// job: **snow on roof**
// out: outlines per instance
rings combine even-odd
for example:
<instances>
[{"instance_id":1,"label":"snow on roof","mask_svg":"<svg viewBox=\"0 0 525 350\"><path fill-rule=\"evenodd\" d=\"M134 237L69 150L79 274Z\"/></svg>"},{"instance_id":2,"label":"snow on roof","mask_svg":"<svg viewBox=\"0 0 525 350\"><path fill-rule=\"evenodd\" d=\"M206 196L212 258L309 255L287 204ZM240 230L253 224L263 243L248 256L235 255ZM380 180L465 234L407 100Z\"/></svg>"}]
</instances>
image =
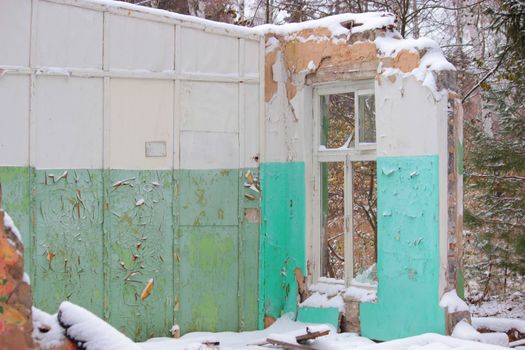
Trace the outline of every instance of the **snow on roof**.
<instances>
[{"instance_id":1,"label":"snow on roof","mask_svg":"<svg viewBox=\"0 0 525 350\"><path fill-rule=\"evenodd\" d=\"M395 27L395 15L385 12L351 13L340 14L303 22L279 25L267 24L251 28L213 21L193 16L180 14L169 11L147 7L119 1L109 0L77 0L77 3L82 4L100 5L106 9L118 9L138 12L198 25L205 29L210 28L220 29L232 34L247 35L257 37L271 33L286 36L306 29L327 28L334 37L354 34L376 29ZM387 32L385 36L379 36L374 40L381 56L394 57L400 50L427 50L421 61L421 65L430 70L454 70L453 66L444 57L437 43L427 38L413 39L403 39L395 29Z\"/></svg>"},{"instance_id":2,"label":"snow on roof","mask_svg":"<svg viewBox=\"0 0 525 350\"><path fill-rule=\"evenodd\" d=\"M110 0L77 0L77 2L81 4L83 3L89 5L99 5L107 9L119 9L133 11L175 20L178 21L191 23L199 25L205 28L212 28L221 29L229 33L257 36L261 36L258 32L251 28L239 26L231 24L204 19L194 16L181 14L165 10L147 7L120 1Z\"/></svg>"},{"instance_id":3,"label":"snow on roof","mask_svg":"<svg viewBox=\"0 0 525 350\"><path fill-rule=\"evenodd\" d=\"M262 34L267 34L271 33L285 36L300 31L308 29L313 29L323 27L329 29L333 36L347 35L366 31L391 26L395 24L395 16L386 12L369 12L367 13L348 13L329 16L320 19L307 21L298 23L293 23L278 25L267 24L255 27L254 30ZM351 26L344 26L351 23Z\"/></svg>"}]
</instances>

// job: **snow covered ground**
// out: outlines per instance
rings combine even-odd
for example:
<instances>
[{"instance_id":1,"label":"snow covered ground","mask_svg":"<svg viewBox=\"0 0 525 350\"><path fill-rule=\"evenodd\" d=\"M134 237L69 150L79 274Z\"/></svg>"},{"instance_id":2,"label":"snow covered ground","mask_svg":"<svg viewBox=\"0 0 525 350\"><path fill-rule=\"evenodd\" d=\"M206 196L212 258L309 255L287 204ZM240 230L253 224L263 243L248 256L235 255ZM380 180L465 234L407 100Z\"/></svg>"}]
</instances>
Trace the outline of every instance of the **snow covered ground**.
<instances>
[{"instance_id":1,"label":"snow covered ground","mask_svg":"<svg viewBox=\"0 0 525 350\"><path fill-rule=\"evenodd\" d=\"M280 338L292 338L299 333L304 332L307 324L296 322L285 316L278 320L270 327L265 330L239 333L228 332L218 333L190 333L178 339L162 338L155 338L138 345L144 350L205 350L210 348L201 343L219 341L221 346L215 349L226 350L248 350L281 349L274 346L259 346L267 337ZM492 350L505 349L504 347L482 344L434 334L426 334L414 337L381 343L376 343L366 338L350 333L337 334L332 330L331 334L317 339L308 345L320 350L344 350L348 349L371 350L447 350L451 349L462 350Z\"/></svg>"},{"instance_id":2,"label":"snow covered ground","mask_svg":"<svg viewBox=\"0 0 525 350\"><path fill-rule=\"evenodd\" d=\"M487 301L483 302L478 305L470 305L470 311L474 317L491 317L512 318L525 320L525 294L519 291L513 293L509 296L498 297L494 297Z\"/></svg>"},{"instance_id":3,"label":"snow covered ground","mask_svg":"<svg viewBox=\"0 0 525 350\"><path fill-rule=\"evenodd\" d=\"M435 334L426 334L414 337L381 343L375 343L369 339L350 333L337 334L331 326L325 325L311 325L293 321L291 317L285 315L268 328L264 330L238 333L234 332L223 332L219 333L201 332L190 333L178 339L170 338L154 338L142 343L134 343L129 339L105 322L86 310L69 302L65 302L60 306L58 314L50 315L35 309L33 311L35 331L34 338L39 342L43 349L48 349L62 342L65 334L87 350L260 350L283 349L279 347L265 344L267 338L277 339L291 343L295 343L295 336L305 333L307 327L316 327L316 331L330 330L330 334L319 338L307 344L317 350L346 350L350 349L369 350L491 350L505 349L505 347L483 344ZM38 330L45 330L45 334L40 334Z\"/></svg>"}]
</instances>

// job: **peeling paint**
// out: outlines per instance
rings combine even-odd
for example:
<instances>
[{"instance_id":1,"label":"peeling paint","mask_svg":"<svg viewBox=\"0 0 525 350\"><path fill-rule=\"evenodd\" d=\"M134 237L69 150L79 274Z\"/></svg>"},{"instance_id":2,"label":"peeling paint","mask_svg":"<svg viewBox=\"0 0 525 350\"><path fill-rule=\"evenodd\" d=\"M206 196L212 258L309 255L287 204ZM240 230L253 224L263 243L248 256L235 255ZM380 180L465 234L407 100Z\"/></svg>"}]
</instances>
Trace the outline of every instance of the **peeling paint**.
<instances>
[{"instance_id":1,"label":"peeling paint","mask_svg":"<svg viewBox=\"0 0 525 350\"><path fill-rule=\"evenodd\" d=\"M269 319L275 319L287 312L296 312L297 306L298 284L296 280L297 268L301 270L303 276L306 275L305 238L305 182L304 163L296 162L288 163L261 163L261 181L263 197L262 206L261 247L260 297L259 326L262 327L267 324Z\"/></svg>"},{"instance_id":2,"label":"peeling paint","mask_svg":"<svg viewBox=\"0 0 525 350\"><path fill-rule=\"evenodd\" d=\"M440 263L439 240L439 209L438 156L406 157L378 157L378 168L387 169L397 169L397 172L383 172L378 175L378 211L391 214L378 216L378 304L361 304L360 311L362 335L377 340L388 340L430 332L445 334L445 311L439 307L439 279ZM389 320L389 327L384 327L384 319ZM406 310L411 310L410 318L406 318ZM419 176L409 176L416 171Z\"/></svg>"},{"instance_id":3,"label":"peeling paint","mask_svg":"<svg viewBox=\"0 0 525 350\"><path fill-rule=\"evenodd\" d=\"M257 169L189 170L77 170L66 169L35 170L31 168L0 168L6 206L21 228L34 212L31 229L20 229L24 236L35 231L34 243L28 238L28 243L25 258L36 266L35 276L31 278L35 292L34 305L53 314L62 300L72 300L106 319L118 329L136 340L142 340L155 336L168 336L172 323L180 323L182 332L209 329L224 330L252 330L257 328L259 231L257 215L260 210ZM210 303L211 292L217 313L204 318L204 309L196 307L203 302ZM153 278L155 284L148 296L143 299L145 288ZM250 186L245 188L248 172ZM253 199L246 199L244 194L251 194Z\"/></svg>"}]
</instances>

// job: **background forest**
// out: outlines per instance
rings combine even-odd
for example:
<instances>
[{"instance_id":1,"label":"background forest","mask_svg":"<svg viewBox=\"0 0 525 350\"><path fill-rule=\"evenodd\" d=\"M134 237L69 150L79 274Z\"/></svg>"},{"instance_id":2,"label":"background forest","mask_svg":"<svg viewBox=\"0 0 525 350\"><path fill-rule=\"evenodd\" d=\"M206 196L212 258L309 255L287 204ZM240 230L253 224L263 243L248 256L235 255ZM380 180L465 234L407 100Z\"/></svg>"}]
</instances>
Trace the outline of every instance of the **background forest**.
<instances>
[{"instance_id":1,"label":"background forest","mask_svg":"<svg viewBox=\"0 0 525 350\"><path fill-rule=\"evenodd\" d=\"M397 16L399 32L406 38L430 37L439 43L446 56L457 68L458 87L465 109L464 177L465 189L465 225L464 234L466 297L475 306L472 312L484 315L499 315L525 318L525 146L525 0L383 0L375 1L351 0L127 0L130 2L239 25L252 26L268 23L278 24L308 20L345 12L389 11Z\"/></svg>"}]
</instances>

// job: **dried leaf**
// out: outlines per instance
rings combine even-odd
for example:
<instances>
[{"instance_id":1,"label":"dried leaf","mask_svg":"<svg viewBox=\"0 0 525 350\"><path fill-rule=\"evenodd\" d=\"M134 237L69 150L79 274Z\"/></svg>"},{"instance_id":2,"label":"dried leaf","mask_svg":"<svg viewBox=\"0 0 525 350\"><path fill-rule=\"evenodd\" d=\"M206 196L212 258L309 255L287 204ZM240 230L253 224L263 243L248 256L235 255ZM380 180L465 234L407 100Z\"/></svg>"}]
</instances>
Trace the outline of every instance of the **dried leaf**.
<instances>
[{"instance_id":1,"label":"dried leaf","mask_svg":"<svg viewBox=\"0 0 525 350\"><path fill-rule=\"evenodd\" d=\"M144 289L141 294L141 299L144 300L147 298L148 298L152 291L154 286L154 282L153 278L151 278L146 285Z\"/></svg>"}]
</instances>

